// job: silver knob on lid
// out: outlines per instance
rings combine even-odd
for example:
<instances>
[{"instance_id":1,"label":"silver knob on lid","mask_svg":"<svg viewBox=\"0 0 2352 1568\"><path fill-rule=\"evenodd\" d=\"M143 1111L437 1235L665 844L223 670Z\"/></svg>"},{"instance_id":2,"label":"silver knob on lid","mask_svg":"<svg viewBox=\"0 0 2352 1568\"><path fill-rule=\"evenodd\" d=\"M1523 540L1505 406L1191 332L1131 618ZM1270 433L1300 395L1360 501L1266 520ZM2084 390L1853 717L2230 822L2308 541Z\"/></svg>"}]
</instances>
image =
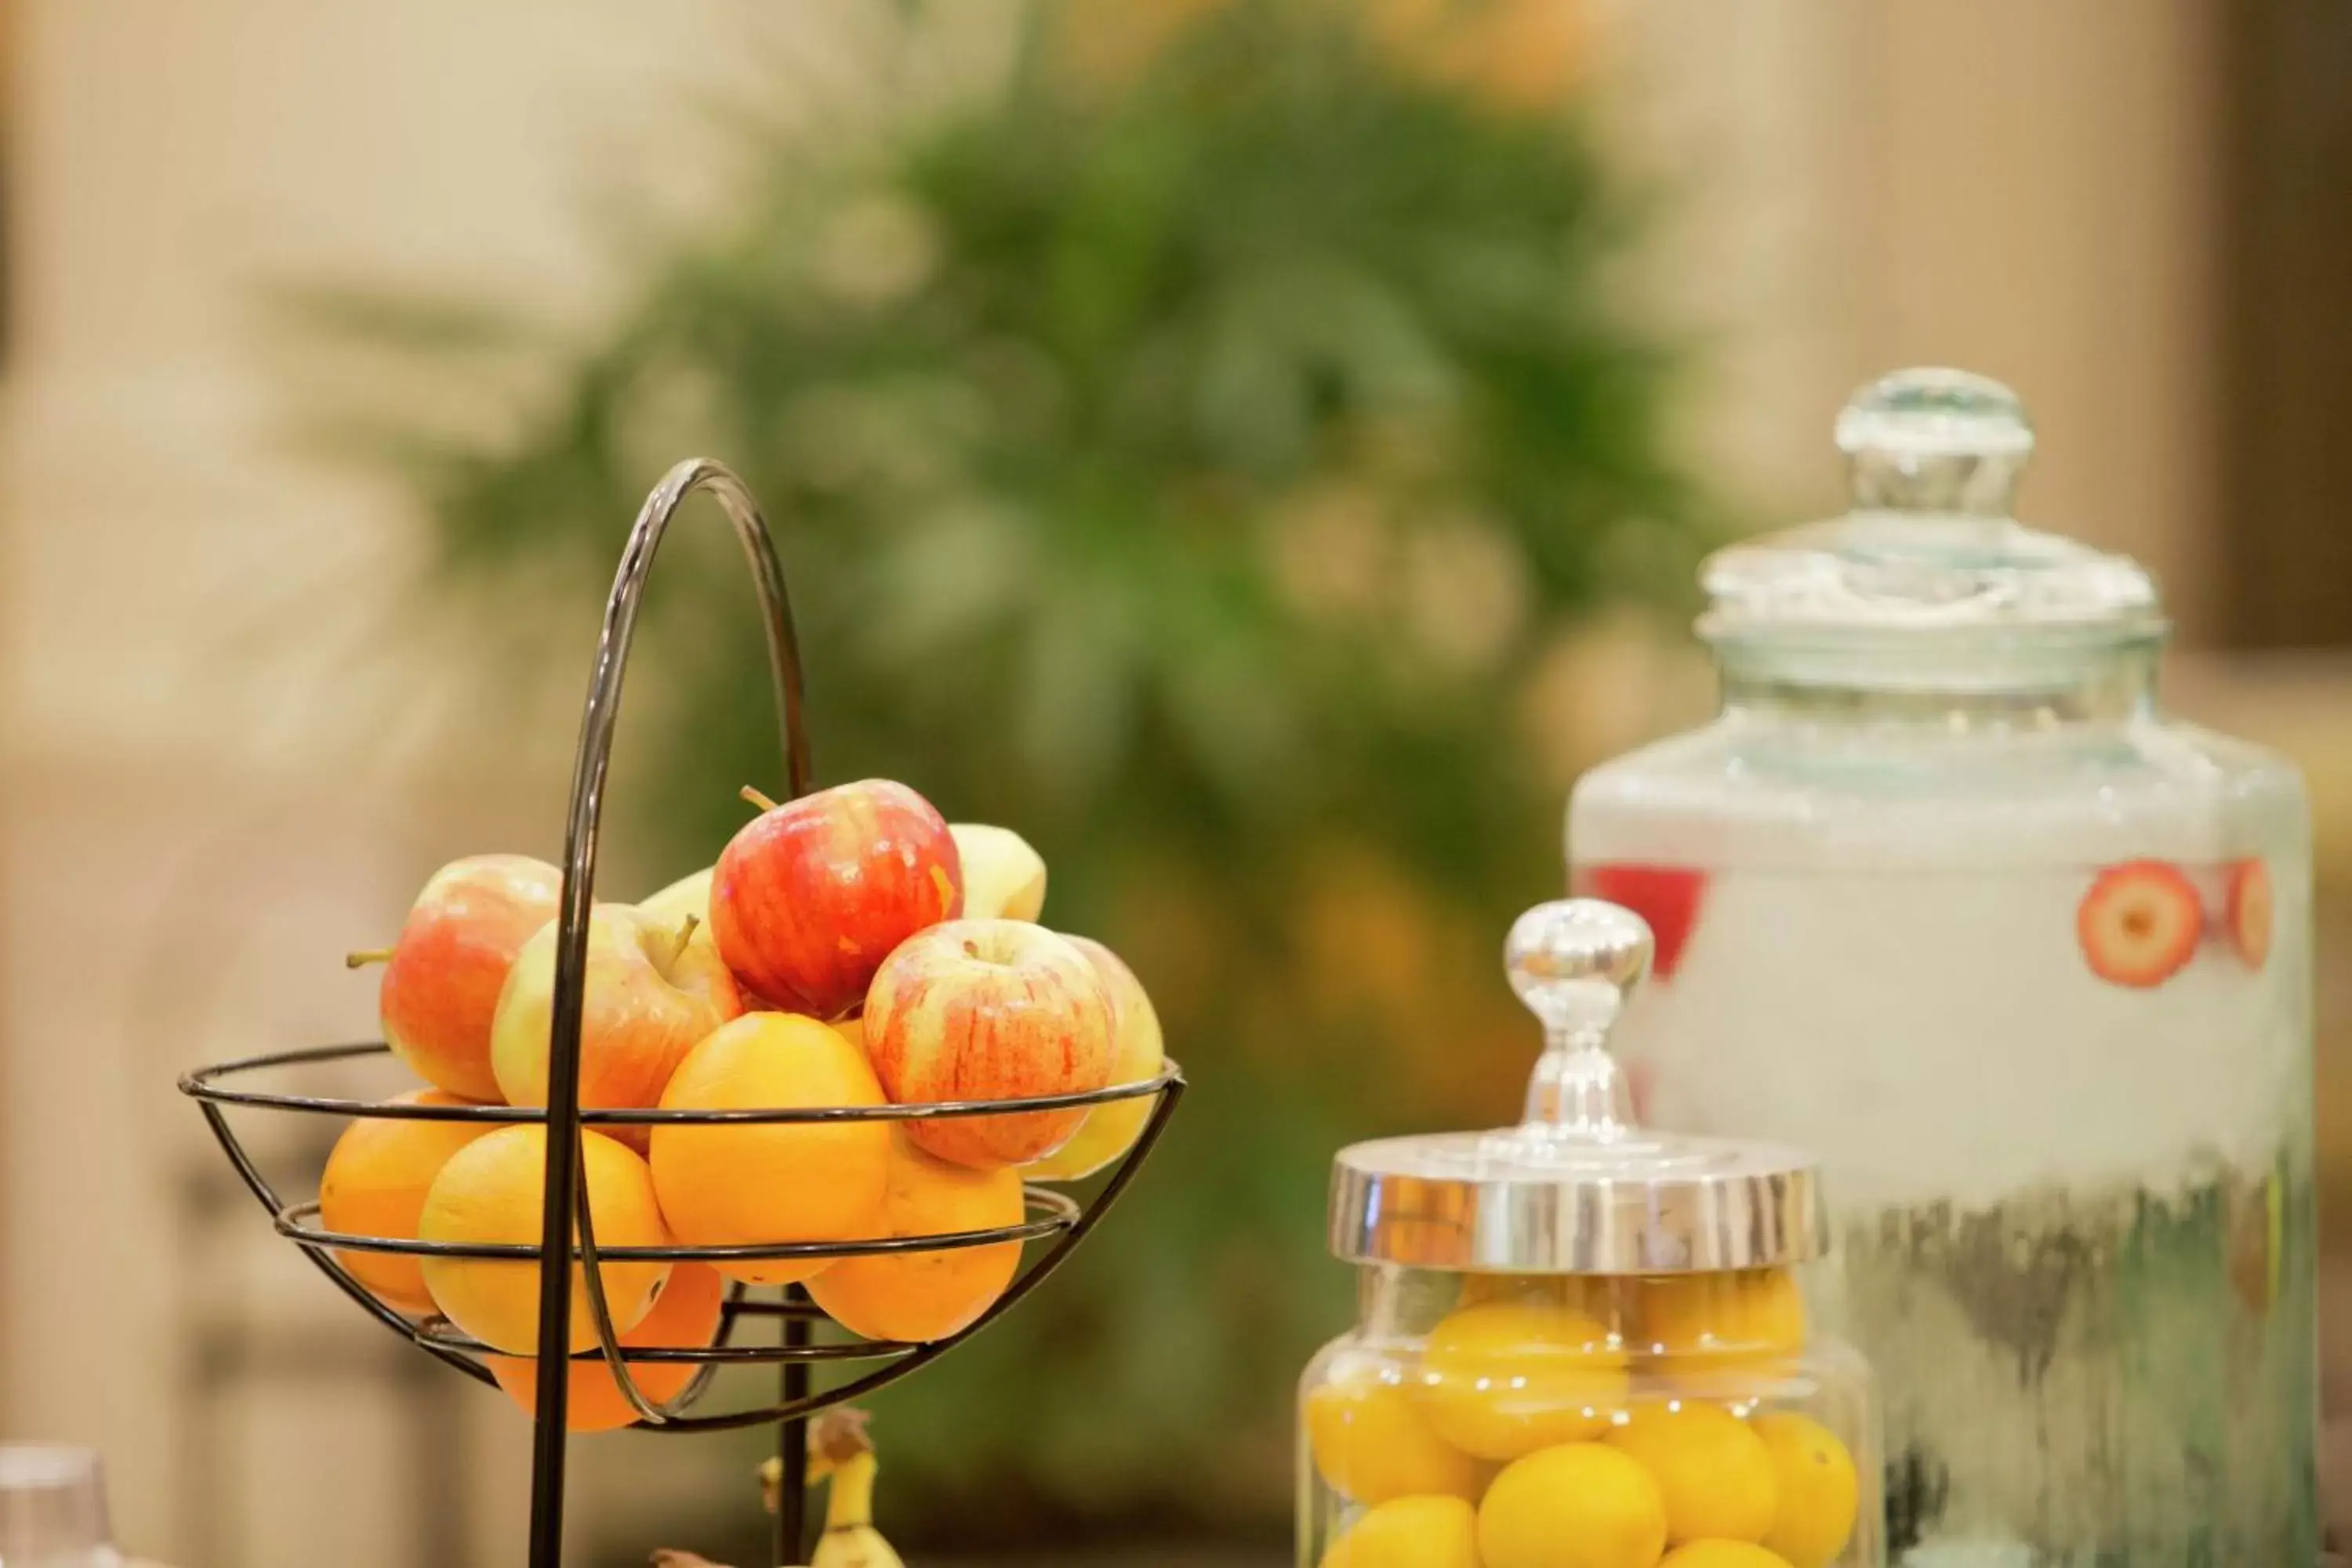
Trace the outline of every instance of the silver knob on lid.
<instances>
[{"instance_id":1,"label":"silver knob on lid","mask_svg":"<svg viewBox=\"0 0 2352 1568\"><path fill-rule=\"evenodd\" d=\"M1636 1275L1773 1267L1819 1256L1827 1237L1811 1157L1772 1145L1644 1132L1634 1124L1625 1076L1609 1048L1609 1036L1631 991L1647 975L1654 945L1650 928L1633 912L1602 901L1570 900L1539 905L1516 921L1504 947L1512 988L1543 1025L1546 1043L1528 1086L1526 1120L1515 1128L1382 1139L1344 1148L1334 1160L1329 1236L1334 1254L1353 1261L1462 1270Z\"/></svg>"},{"instance_id":2,"label":"silver knob on lid","mask_svg":"<svg viewBox=\"0 0 2352 1568\"><path fill-rule=\"evenodd\" d=\"M1514 921L1505 946L1506 968L1515 993L1551 1034L1603 1034L1614 1023L1628 993L1647 975L1654 945L1652 933L1642 918L1619 906L1594 900L1564 900L1537 905Z\"/></svg>"},{"instance_id":3,"label":"silver knob on lid","mask_svg":"<svg viewBox=\"0 0 2352 1568\"><path fill-rule=\"evenodd\" d=\"M2032 427L2021 401L2010 388L1988 377L1953 369L1922 368L1895 372L1855 393L1840 414L1835 426L1835 442L1848 460L1853 502L1857 510L1916 510L1994 518L2012 516L2016 487L2035 444Z\"/></svg>"},{"instance_id":4,"label":"silver knob on lid","mask_svg":"<svg viewBox=\"0 0 2352 1568\"><path fill-rule=\"evenodd\" d=\"M1607 1037L1631 991L1647 975L1654 949L1653 934L1642 918L1619 906L1593 900L1565 900L1538 905L1516 920L1505 944L1506 967L1514 991L1546 1029L1545 1047L1529 1082L1523 1129L1614 1141L1633 1126L1630 1095L1621 1068L1607 1049Z\"/></svg>"}]
</instances>

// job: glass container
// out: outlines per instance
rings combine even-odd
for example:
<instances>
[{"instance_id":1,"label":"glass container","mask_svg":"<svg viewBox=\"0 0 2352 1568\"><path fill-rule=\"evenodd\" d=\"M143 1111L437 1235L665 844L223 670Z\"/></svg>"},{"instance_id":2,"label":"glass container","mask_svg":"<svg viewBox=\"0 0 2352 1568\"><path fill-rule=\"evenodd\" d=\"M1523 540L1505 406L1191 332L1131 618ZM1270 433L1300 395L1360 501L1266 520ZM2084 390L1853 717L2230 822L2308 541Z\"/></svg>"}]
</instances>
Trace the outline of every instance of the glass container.
<instances>
[{"instance_id":1,"label":"glass container","mask_svg":"<svg viewBox=\"0 0 2352 1568\"><path fill-rule=\"evenodd\" d=\"M1638 917L1605 902L1573 900L1538 907L1515 924L1506 950L1511 982L1546 1031L1521 1125L1507 1130L1393 1139L1348 1147L1334 1161L1330 1243L1360 1273L1357 1325L1313 1358L1300 1387L1298 1563L1304 1568L1872 1568L1882 1563L1876 1413L1869 1369L1850 1349L1812 1331L1807 1277L1827 1241L1813 1166L1807 1155L1768 1144L1651 1134L1633 1125L1626 1086L1606 1043L1624 995L1648 969L1653 942Z\"/></svg>"},{"instance_id":2,"label":"glass container","mask_svg":"<svg viewBox=\"0 0 2352 1568\"><path fill-rule=\"evenodd\" d=\"M8 1568L121 1568L122 1562L111 1544L98 1456L87 1448L43 1444L0 1445L0 1563Z\"/></svg>"},{"instance_id":3,"label":"glass container","mask_svg":"<svg viewBox=\"0 0 2352 1568\"><path fill-rule=\"evenodd\" d=\"M2133 563L2017 524L2011 501L2033 437L2015 397L1998 384L1948 370L1894 374L1855 396L1835 427L1853 480L1849 514L1718 553L1704 574L1723 705L1712 723L1597 768L1574 791L1567 831L1572 885L1638 909L1657 931L1656 976L1618 1032L1639 1107L1659 1125L1698 1134L1732 1128L1810 1147L1833 1178L1846 1331L1885 1379L1890 1554L1914 1565L2301 1568L2315 1557L2309 816L2300 779L2280 758L2168 716L2154 691L2165 623L2152 580Z\"/></svg>"}]
</instances>

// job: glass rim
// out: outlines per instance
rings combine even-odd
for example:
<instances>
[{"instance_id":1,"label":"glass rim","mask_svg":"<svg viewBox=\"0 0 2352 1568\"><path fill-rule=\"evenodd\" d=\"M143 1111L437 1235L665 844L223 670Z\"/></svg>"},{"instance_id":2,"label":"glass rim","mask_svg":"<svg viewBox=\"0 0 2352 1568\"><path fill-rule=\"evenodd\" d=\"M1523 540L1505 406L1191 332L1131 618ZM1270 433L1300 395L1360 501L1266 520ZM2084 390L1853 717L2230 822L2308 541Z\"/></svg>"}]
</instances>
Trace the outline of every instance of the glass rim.
<instances>
[{"instance_id":1,"label":"glass rim","mask_svg":"<svg viewBox=\"0 0 2352 1568\"><path fill-rule=\"evenodd\" d=\"M1854 627L1816 623L1741 621L1709 613L1699 617L1696 631L1719 668L1727 674L1781 681L1792 685L1983 695L2054 689L2095 678L2160 654L2169 640L2173 625L2163 616L2102 621L1925 628Z\"/></svg>"},{"instance_id":2,"label":"glass rim","mask_svg":"<svg viewBox=\"0 0 2352 1568\"><path fill-rule=\"evenodd\" d=\"M66 1487L94 1479L100 1470L100 1456L94 1447L66 1443L41 1441L0 1441L0 1488Z\"/></svg>"}]
</instances>

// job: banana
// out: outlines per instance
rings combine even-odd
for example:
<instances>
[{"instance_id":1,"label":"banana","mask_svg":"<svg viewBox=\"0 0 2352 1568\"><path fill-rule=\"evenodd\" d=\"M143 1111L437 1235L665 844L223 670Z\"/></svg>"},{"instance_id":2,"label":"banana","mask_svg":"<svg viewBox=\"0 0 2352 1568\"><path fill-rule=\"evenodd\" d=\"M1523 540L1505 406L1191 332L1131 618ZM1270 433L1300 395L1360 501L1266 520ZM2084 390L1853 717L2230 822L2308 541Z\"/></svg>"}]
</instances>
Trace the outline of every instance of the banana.
<instances>
[{"instance_id":1,"label":"banana","mask_svg":"<svg viewBox=\"0 0 2352 1568\"><path fill-rule=\"evenodd\" d=\"M868 1416L863 1410L838 1408L817 1417L809 1429L808 1483L830 1480L825 1525L809 1568L904 1568L903 1561L871 1522L872 1489L878 1468L866 1426ZM781 1463L772 1458L761 1467L761 1484L772 1512L782 1479Z\"/></svg>"},{"instance_id":2,"label":"banana","mask_svg":"<svg viewBox=\"0 0 2352 1568\"><path fill-rule=\"evenodd\" d=\"M826 1444L830 1479L825 1526L809 1568L904 1568L903 1561L871 1522L872 1490L878 1466L861 1418ZM829 1436L821 1430L812 1432L812 1448Z\"/></svg>"}]
</instances>

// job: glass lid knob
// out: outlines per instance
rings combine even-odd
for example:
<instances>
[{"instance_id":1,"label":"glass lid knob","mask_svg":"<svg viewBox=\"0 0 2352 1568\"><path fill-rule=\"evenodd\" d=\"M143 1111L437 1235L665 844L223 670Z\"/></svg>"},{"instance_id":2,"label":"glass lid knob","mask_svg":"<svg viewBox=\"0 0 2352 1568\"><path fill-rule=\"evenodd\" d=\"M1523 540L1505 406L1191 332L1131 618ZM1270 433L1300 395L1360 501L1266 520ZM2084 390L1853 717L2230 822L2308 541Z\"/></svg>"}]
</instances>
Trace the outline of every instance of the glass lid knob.
<instances>
[{"instance_id":1,"label":"glass lid knob","mask_svg":"<svg viewBox=\"0 0 2352 1568\"><path fill-rule=\"evenodd\" d=\"M1895 372L1862 389L1848 402L1836 421L1835 440L1847 459L1854 507L1861 510L1928 511L2005 519L2013 513L2016 487L2035 444L2032 426L2021 401L2010 388L1990 378L1950 368L1921 368Z\"/></svg>"},{"instance_id":2,"label":"glass lid knob","mask_svg":"<svg viewBox=\"0 0 2352 1568\"><path fill-rule=\"evenodd\" d=\"M1654 947L1652 932L1640 917L1619 906L1593 900L1566 900L1538 905L1515 921L1505 946L1506 967L1514 991L1545 1027L1545 1047L1530 1080L1522 1131L1615 1140L1633 1129L1630 1096L1622 1070L1607 1048L1607 1037L1632 990L1648 973Z\"/></svg>"}]
</instances>

